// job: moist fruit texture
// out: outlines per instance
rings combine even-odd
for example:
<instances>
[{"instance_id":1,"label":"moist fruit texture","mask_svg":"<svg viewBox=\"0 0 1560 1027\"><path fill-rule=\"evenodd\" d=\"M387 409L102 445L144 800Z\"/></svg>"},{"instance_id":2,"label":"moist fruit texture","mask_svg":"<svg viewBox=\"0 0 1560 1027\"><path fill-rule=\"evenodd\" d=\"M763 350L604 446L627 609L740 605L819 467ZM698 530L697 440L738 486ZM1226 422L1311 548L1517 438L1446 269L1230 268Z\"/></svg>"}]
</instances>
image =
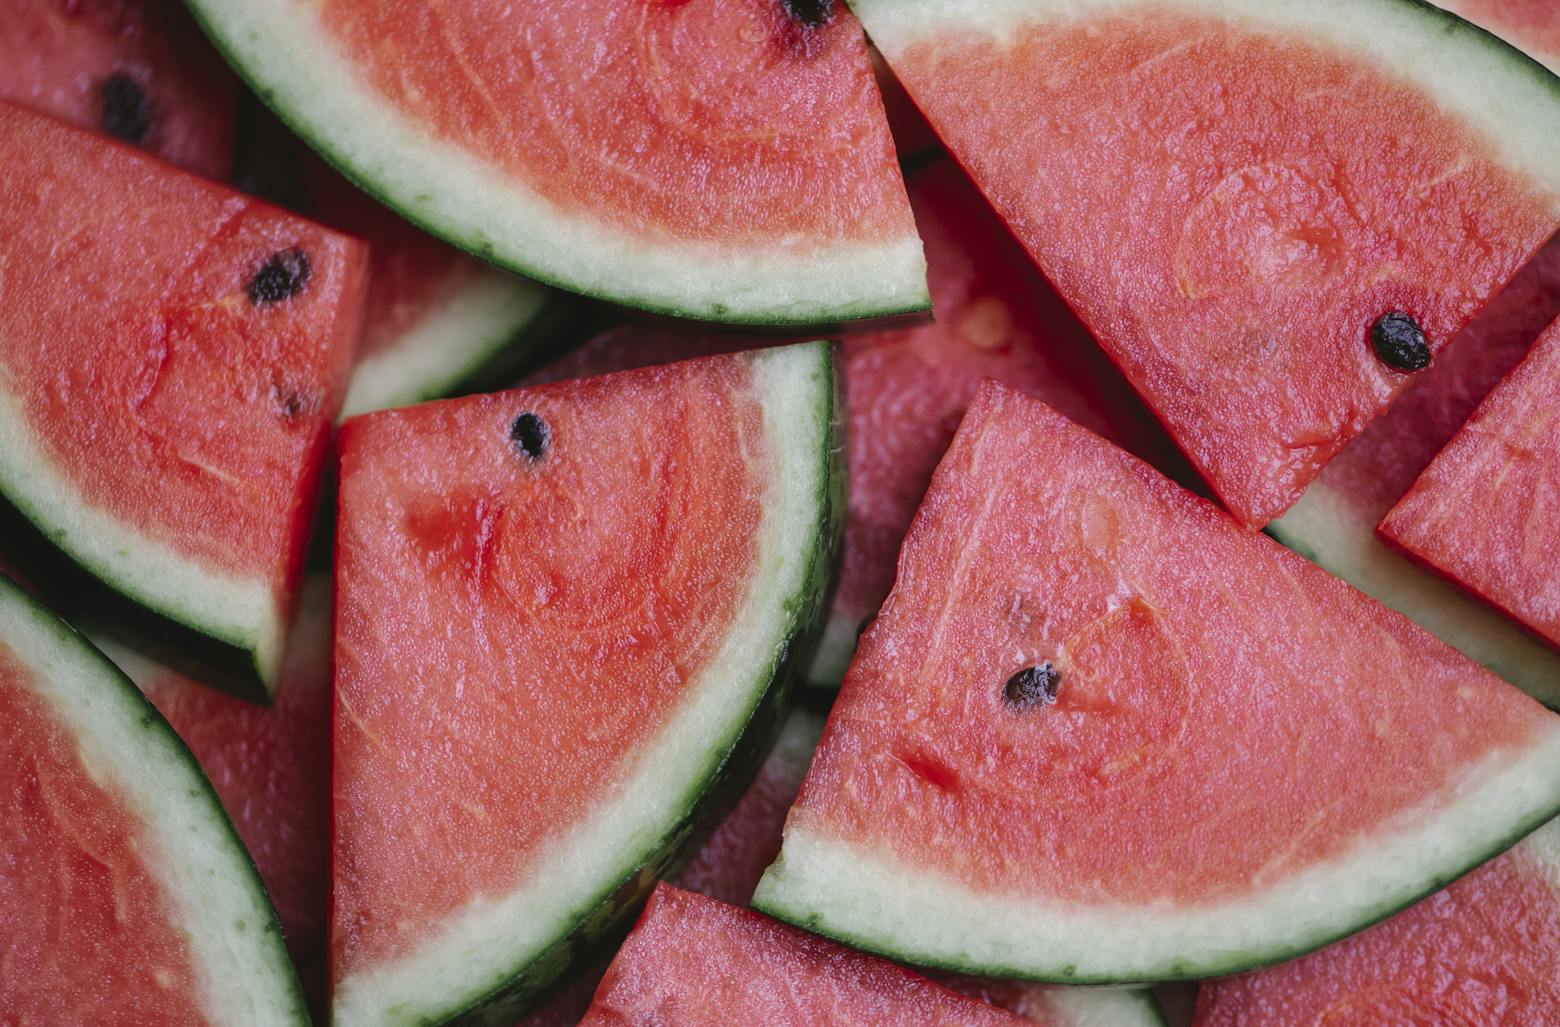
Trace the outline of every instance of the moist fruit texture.
<instances>
[{"instance_id":1,"label":"moist fruit texture","mask_svg":"<svg viewBox=\"0 0 1560 1027\"><path fill-rule=\"evenodd\" d=\"M972 406L906 539L894 592L863 638L788 826L780 859L761 882L754 904L800 925L916 963L1061 982L1123 982L1231 972L1299 954L1366 925L1472 867L1550 817L1560 804L1560 718L1406 621L1026 396L988 384Z\"/></svg>"},{"instance_id":2,"label":"moist fruit texture","mask_svg":"<svg viewBox=\"0 0 1560 1027\"><path fill-rule=\"evenodd\" d=\"M727 322L814 325L925 310L924 266L861 28L841 3L820 5L816 19L785 0L702 0L698 4L608 0L587 4L513 3L497 14L481 0L410 9L395 0L292 0L260 6L237 0L195 0L196 14L259 92L302 136L371 191L434 233L531 278L661 312Z\"/></svg>"},{"instance_id":3,"label":"moist fruit texture","mask_svg":"<svg viewBox=\"0 0 1560 1027\"><path fill-rule=\"evenodd\" d=\"M368 415L344 425L337 581L333 970L337 1023L438 1020L506 994L487 1014L496 1020L562 970L575 934L588 941L628 910L687 835L722 772L739 779L768 741L764 724L797 660L806 658L821 607L834 546L834 369L827 344L804 344Z\"/></svg>"},{"instance_id":4,"label":"moist fruit texture","mask_svg":"<svg viewBox=\"0 0 1560 1027\"><path fill-rule=\"evenodd\" d=\"M1558 321L1538 340L1529 356L1496 388L1380 524L1383 536L1505 611L1556 646L1560 646L1560 396L1560 325Z\"/></svg>"},{"instance_id":5,"label":"moist fruit texture","mask_svg":"<svg viewBox=\"0 0 1560 1027\"><path fill-rule=\"evenodd\" d=\"M1285 511L1326 462L1414 379L1413 368L1442 347L1560 224L1553 168L1560 154L1560 81L1496 40L1423 4L1397 0L1271 4L1247 0L1113 0L1082 5L1053 0L858 0L853 6L894 70L945 141L1239 520L1255 528ZM1395 313L1411 318L1418 339L1413 360L1383 359L1377 323Z\"/></svg>"},{"instance_id":6,"label":"moist fruit texture","mask_svg":"<svg viewBox=\"0 0 1560 1027\"><path fill-rule=\"evenodd\" d=\"M204 38L181 4L157 0L9 0L0 27L0 98L10 100L145 149L170 162L217 180L227 179L232 166L236 79Z\"/></svg>"},{"instance_id":7,"label":"moist fruit texture","mask_svg":"<svg viewBox=\"0 0 1560 1027\"><path fill-rule=\"evenodd\" d=\"M0 496L37 532L131 611L107 618L114 627L134 616L150 620L142 638L167 647L247 696L263 698L275 684L332 420L339 404L361 314L366 254L360 243L41 115L0 101L0 234L7 242L0 311ZM8 552L21 562L39 555L41 545L16 527L7 530ZM64 580L56 570L30 575L44 587Z\"/></svg>"},{"instance_id":8,"label":"moist fruit texture","mask_svg":"<svg viewBox=\"0 0 1560 1027\"><path fill-rule=\"evenodd\" d=\"M1204 984L1200 991L1194 1027L1344 1027L1383 1024L1426 1025L1505 1025L1533 1027L1560 1022L1560 823L1551 822L1518 846L1441 891L1379 925L1304 958L1254 974Z\"/></svg>"}]
</instances>

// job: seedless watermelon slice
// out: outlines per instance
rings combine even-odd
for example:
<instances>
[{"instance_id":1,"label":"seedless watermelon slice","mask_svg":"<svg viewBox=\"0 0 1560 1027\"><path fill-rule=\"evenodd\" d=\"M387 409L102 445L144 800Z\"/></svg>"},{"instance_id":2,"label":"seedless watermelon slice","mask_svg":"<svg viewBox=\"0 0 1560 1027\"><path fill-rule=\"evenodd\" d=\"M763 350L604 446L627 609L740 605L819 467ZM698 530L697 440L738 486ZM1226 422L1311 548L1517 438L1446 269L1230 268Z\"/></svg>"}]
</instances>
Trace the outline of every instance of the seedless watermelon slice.
<instances>
[{"instance_id":1,"label":"seedless watermelon slice","mask_svg":"<svg viewBox=\"0 0 1560 1027\"><path fill-rule=\"evenodd\" d=\"M98 652L4 577L0 577L0 795L0 955L0 1008L16 1023L201 1023L239 1027L309 1023L272 911L246 853L188 750L122 674Z\"/></svg>"},{"instance_id":2,"label":"seedless watermelon slice","mask_svg":"<svg viewBox=\"0 0 1560 1027\"><path fill-rule=\"evenodd\" d=\"M1324 464L1367 425L1560 223L1560 81L1488 35L1421 3L1404 0L1090 0L857 0L854 7L894 70L942 136L1239 519L1258 527L1287 509Z\"/></svg>"},{"instance_id":3,"label":"seedless watermelon slice","mask_svg":"<svg viewBox=\"0 0 1560 1027\"><path fill-rule=\"evenodd\" d=\"M1560 709L1560 654L1527 631L1377 538L1376 526L1505 373L1519 362L1543 327L1560 313L1560 240L1552 241L1475 320L1391 409L1329 464L1293 509L1268 527L1272 536L1411 619L1551 707Z\"/></svg>"},{"instance_id":4,"label":"seedless watermelon slice","mask_svg":"<svg viewBox=\"0 0 1560 1027\"><path fill-rule=\"evenodd\" d=\"M1555 646L1560 646L1560 324L1559 320L1542 335L1529 355L1495 390L1380 524L1382 535L1524 623Z\"/></svg>"},{"instance_id":5,"label":"seedless watermelon slice","mask_svg":"<svg viewBox=\"0 0 1560 1027\"><path fill-rule=\"evenodd\" d=\"M1436 5L1456 14L1508 41L1560 75L1560 8L1550 0L1435 0Z\"/></svg>"},{"instance_id":6,"label":"seedless watermelon slice","mask_svg":"<svg viewBox=\"0 0 1560 1027\"><path fill-rule=\"evenodd\" d=\"M8 525L3 542L13 557L28 561L50 545L91 576L98 594L112 605L111 627L145 619L140 637L252 698L264 698L275 683L330 427L340 399L361 310L366 253L360 243L163 165L142 154L0 101L0 233L8 257L0 287L0 495L26 523ZM64 568L29 575L76 598Z\"/></svg>"},{"instance_id":7,"label":"seedless watermelon slice","mask_svg":"<svg viewBox=\"0 0 1560 1027\"><path fill-rule=\"evenodd\" d=\"M410 7L391 0L192 1L191 6L218 44L282 118L358 182L430 232L531 278L645 309L718 321L816 325L925 310L924 265L860 28L842 5L768 0L699 0L693 4L608 0L576 5L524 0L497 11L481 0Z\"/></svg>"},{"instance_id":8,"label":"seedless watermelon slice","mask_svg":"<svg viewBox=\"0 0 1560 1027\"><path fill-rule=\"evenodd\" d=\"M0 27L0 96L146 149L166 160L215 179L226 179L231 168L237 82L180 4L162 0L9 0Z\"/></svg>"},{"instance_id":9,"label":"seedless watermelon slice","mask_svg":"<svg viewBox=\"0 0 1560 1027\"><path fill-rule=\"evenodd\" d=\"M1194 1027L1294 1027L1396 1024L1455 1025L1542 1025L1560 1022L1560 822L1551 822L1506 854L1382 924L1303 959L1251 975L1203 985Z\"/></svg>"},{"instance_id":10,"label":"seedless watermelon slice","mask_svg":"<svg viewBox=\"0 0 1560 1027\"><path fill-rule=\"evenodd\" d=\"M343 425L337 580L333 969L336 1024L436 1022L460 1014L497 1023L563 970L575 951L629 911L718 795L717 782L746 773L797 662L808 658L836 548L839 525L835 380L831 348L819 342L367 415Z\"/></svg>"},{"instance_id":11,"label":"seedless watermelon slice","mask_svg":"<svg viewBox=\"0 0 1560 1027\"><path fill-rule=\"evenodd\" d=\"M1296 955L1373 922L1487 858L1560 810L1560 719L1401 618L1029 398L992 384L974 402L905 541L895 589L861 643L788 826L780 859L761 882L754 904L784 918L887 955L981 973L1069 982L1147 981L1232 972Z\"/></svg>"}]
</instances>

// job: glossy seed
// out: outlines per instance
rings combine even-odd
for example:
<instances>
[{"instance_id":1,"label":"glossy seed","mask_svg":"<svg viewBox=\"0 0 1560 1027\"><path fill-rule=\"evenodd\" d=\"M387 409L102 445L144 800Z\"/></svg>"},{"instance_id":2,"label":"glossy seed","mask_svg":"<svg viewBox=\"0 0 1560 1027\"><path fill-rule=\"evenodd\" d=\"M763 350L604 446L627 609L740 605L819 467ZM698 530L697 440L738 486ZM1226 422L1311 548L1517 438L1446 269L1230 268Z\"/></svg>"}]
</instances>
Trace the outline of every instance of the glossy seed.
<instances>
[{"instance_id":1,"label":"glossy seed","mask_svg":"<svg viewBox=\"0 0 1560 1027\"><path fill-rule=\"evenodd\" d=\"M251 279L245 288L251 303L257 306L275 304L291 298L302 292L309 281L312 271L311 263L306 253L298 247L273 253Z\"/></svg>"},{"instance_id":2,"label":"glossy seed","mask_svg":"<svg viewBox=\"0 0 1560 1027\"><path fill-rule=\"evenodd\" d=\"M1019 710L1027 710L1050 705L1056 701L1062 674L1050 663L1045 662L1022 670L1007 679L1003 691L1004 700L1009 706Z\"/></svg>"},{"instance_id":3,"label":"glossy seed","mask_svg":"<svg viewBox=\"0 0 1560 1027\"><path fill-rule=\"evenodd\" d=\"M1412 372L1422 370L1431 363L1431 353L1424 333L1414 318L1402 311L1393 311L1379 317L1372 326L1370 333L1372 347L1378 359L1387 366L1397 371Z\"/></svg>"},{"instance_id":4,"label":"glossy seed","mask_svg":"<svg viewBox=\"0 0 1560 1027\"><path fill-rule=\"evenodd\" d=\"M550 430L541 417L534 413L526 412L516 417L511 426L510 438L529 461L538 461L544 456L550 441Z\"/></svg>"},{"instance_id":5,"label":"glossy seed","mask_svg":"<svg viewBox=\"0 0 1560 1027\"><path fill-rule=\"evenodd\" d=\"M129 74L117 72L104 79L100 87L101 125L104 132L116 138L133 143L139 143L147 136L151 126L151 103L144 90Z\"/></svg>"},{"instance_id":6,"label":"glossy seed","mask_svg":"<svg viewBox=\"0 0 1560 1027\"><path fill-rule=\"evenodd\" d=\"M807 28L818 28L832 21L834 13L834 0L781 0L781 4L787 15L794 21Z\"/></svg>"}]
</instances>

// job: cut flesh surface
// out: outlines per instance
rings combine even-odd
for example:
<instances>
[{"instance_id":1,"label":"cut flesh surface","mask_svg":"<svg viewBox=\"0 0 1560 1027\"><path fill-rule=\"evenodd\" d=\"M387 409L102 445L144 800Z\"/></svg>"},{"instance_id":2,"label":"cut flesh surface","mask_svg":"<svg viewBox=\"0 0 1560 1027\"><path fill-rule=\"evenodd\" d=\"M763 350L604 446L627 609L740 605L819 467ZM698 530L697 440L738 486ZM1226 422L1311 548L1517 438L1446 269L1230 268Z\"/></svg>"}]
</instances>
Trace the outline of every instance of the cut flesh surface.
<instances>
[{"instance_id":1,"label":"cut flesh surface","mask_svg":"<svg viewBox=\"0 0 1560 1027\"><path fill-rule=\"evenodd\" d=\"M0 285L0 494L38 534L101 584L189 644L204 647L244 693L262 698L274 686L329 432L341 395L360 317L366 256L362 244L30 111L0 101L0 230L8 258Z\"/></svg>"},{"instance_id":2,"label":"cut flesh surface","mask_svg":"<svg viewBox=\"0 0 1560 1027\"><path fill-rule=\"evenodd\" d=\"M838 528L833 351L819 342L366 415L344 425L337 579L333 969L335 1023L423 1023L464 1013L498 1022L563 970L573 946L611 928L676 850L722 776L739 774L819 621Z\"/></svg>"},{"instance_id":3,"label":"cut flesh surface","mask_svg":"<svg viewBox=\"0 0 1560 1027\"><path fill-rule=\"evenodd\" d=\"M261 5L241 0L194 0L193 8L215 40L285 121L367 189L434 234L529 277L632 306L715 321L817 325L925 309L924 265L860 27L843 5L826 5L822 19L807 19L784 0L705 0L693 5L604 0L589 4L514 3L497 16L483 0L463 0L414 10L392 0L282 0Z\"/></svg>"},{"instance_id":4,"label":"cut flesh surface","mask_svg":"<svg viewBox=\"0 0 1560 1027\"><path fill-rule=\"evenodd\" d=\"M959 1024L968 1027L1025 1027L1030 1021L954 992L880 958L854 951L747 910L663 884L656 889L640 920L609 969L581 1027L651 1027L663 1024L697 1027L750 1023L789 1027L829 1024L845 1027L905 1027L936 1024Z\"/></svg>"},{"instance_id":5,"label":"cut flesh surface","mask_svg":"<svg viewBox=\"0 0 1560 1027\"><path fill-rule=\"evenodd\" d=\"M789 823L780 859L761 882L754 904L792 922L897 958L977 973L1081 983L1159 980L1237 971L1297 955L1358 929L1426 894L1512 843L1560 809L1560 718L1403 619L1029 398L990 384L972 405L905 542L894 592L862 640Z\"/></svg>"},{"instance_id":6,"label":"cut flesh surface","mask_svg":"<svg viewBox=\"0 0 1560 1027\"><path fill-rule=\"evenodd\" d=\"M231 169L237 81L197 28L182 4L156 0L8 0L0 29L0 97L144 148L172 163L217 180L226 179Z\"/></svg>"},{"instance_id":7,"label":"cut flesh surface","mask_svg":"<svg viewBox=\"0 0 1560 1027\"><path fill-rule=\"evenodd\" d=\"M1376 526L1501 378L1517 364L1545 325L1560 313L1560 241L1552 241L1447 349L1392 408L1326 468L1294 508L1269 526L1269 532L1283 543L1396 610L1552 708L1560 708L1560 654L1532 634L1435 573L1419 565L1378 537Z\"/></svg>"},{"instance_id":8,"label":"cut flesh surface","mask_svg":"<svg viewBox=\"0 0 1560 1027\"><path fill-rule=\"evenodd\" d=\"M1553 72L1560 74L1560 6L1549 0L1435 0L1436 5L1454 13L1502 38L1546 66Z\"/></svg>"},{"instance_id":9,"label":"cut flesh surface","mask_svg":"<svg viewBox=\"0 0 1560 1027\"><path fill-rule=\"evenodd\" d=\"M1431 897L1364 932L1297 961L1246 976L1204 984L1200 992L1194 1027L1373 1027L1384 1024L1441 1027L1446 1025L1539 1027L1560 1022L1560 822L1551 822L1508 852Z\"/></svg>"},{"instance_id":10,"label":"cut flesh surface","mask_svg":"<svg viewBox=\"0 0 1560 1027\"><path fill-rule=\"evenodd\" d=\"M854 8L897 74L943 138L1239 520L1259 527L1292 505L1323 465L1379 413L1413 376L1379 360L1369 339L1377 319L1397 310L1416 319L1431 351L1439 350L1560 224L1560 80L1484 32L1411 0L1319 0L1302 4L1226 0L855 0Z\"/></svg>"},{"instance_id":11,"label":"cut flesh surface","mask_svg":"<svg viewBox=\"0 0 1560 1027\"><path fill-rule=\"evenodd\" d=\"M164 721L105 657L4 578L0 578L0 792L0 948L0 1006L14 1023L173 1023L199 1025L305 1025L309 1022L277 925L253 866L196 763Z\"/></svg>"},{"instance_id":12,"label":"cut flesh surface","mask_svg":"<svg viewBox=\"0 0 1560 1027\"><path fill-rule=\"evenodd\" d=\"M1532 352L1493 392L1381 523L1381 532L1393 542L1511 615L1560 648L1560 322L1554 323L1536 343Z\"/></svg>"}]
</instances>

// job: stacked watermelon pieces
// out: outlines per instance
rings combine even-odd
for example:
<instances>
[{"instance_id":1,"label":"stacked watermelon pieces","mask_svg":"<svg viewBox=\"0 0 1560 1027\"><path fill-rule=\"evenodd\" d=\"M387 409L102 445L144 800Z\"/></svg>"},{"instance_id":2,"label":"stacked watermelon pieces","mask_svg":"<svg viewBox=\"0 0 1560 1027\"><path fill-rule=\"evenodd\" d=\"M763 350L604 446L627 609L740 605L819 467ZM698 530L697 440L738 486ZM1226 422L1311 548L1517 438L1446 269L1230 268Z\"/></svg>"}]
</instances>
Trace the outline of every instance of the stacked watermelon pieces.
<instances>
[{"instance_id":1,"label":"stacked watermelon pieces","mask_svg":"<svg viewBox=\"0 0 1560 1027\"><path fill-rule=\"evenodd\" d=\"M717 0L399 4L384 0L21 0L0 33L0 752L0 1022L398 1025L1043 1024L1061 1026L1560 1023L1560 236L1560 9L1515 0Z\"/></svg>"}]
</instances>

